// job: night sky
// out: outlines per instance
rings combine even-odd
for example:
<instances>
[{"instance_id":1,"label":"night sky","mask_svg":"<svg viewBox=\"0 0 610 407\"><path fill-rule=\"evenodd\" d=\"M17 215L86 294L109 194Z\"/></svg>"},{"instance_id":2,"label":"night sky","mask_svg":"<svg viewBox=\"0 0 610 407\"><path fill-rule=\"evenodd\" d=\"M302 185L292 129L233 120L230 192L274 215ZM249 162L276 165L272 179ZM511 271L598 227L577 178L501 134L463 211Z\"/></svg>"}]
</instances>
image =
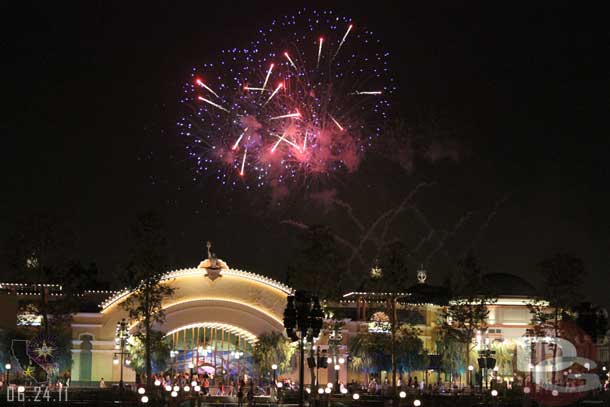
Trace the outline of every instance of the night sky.
<instances>
[{"instance_id":1,"label":"night sky","mask_svg":"<svg viewBox=\"0 0 610 407\"><path fill-rule=\"evenodd\" d=\"M103 279L118 273L126 247L126 231L137 213L150 208L162 213L167 223L174 267L193 267L203 258L205 241L212 240L217 253L232 266L283 279L298 230L280 222L286 218L331 225L342 236L354 235L343 210L322 207L298 194L283 202L275 202L264 192L246 192L221 187L211 178L193 180L193 169L175 125L184 109L177 100L192 67L212 61L223 47L244 46L259 27L268 25L273 17L294 12L312 2L127 2L40 2L0 9L2 74L0 172L0 240L8 239L18 219L35 210L48 211L64 218L79 236L75 258L98 264ZM468 247L474 247L486 272L511 272L536 282L532 272L539 261L562 249L583 258L588 271L586 287L590 300L610 307L607 293L610 258L608 136L608 68L602 62L608 51L608 31L599 11L564 7L555 2L537 5L513 3L430 6L369 2L366 8L351 2L323 4L352 17L356 23L374 29L391 53L391 65L400 86L393 115L408 122L438 117L459 159L427 160L419 157L409 173L379 153L366 158L357 172L340 178L333 187L339 197L352 205L357 216L367 224L392 207L420 182L436 182L416 196L415 202L436 230L449 230L467 212L469 220L448 241L445 255L423 256L433 282L440 282L455 258ZM418 241L424 231L407 215L392 225L402 240ZM3 259L3 280L10 277Z\"/></svg>"}]
</instances>

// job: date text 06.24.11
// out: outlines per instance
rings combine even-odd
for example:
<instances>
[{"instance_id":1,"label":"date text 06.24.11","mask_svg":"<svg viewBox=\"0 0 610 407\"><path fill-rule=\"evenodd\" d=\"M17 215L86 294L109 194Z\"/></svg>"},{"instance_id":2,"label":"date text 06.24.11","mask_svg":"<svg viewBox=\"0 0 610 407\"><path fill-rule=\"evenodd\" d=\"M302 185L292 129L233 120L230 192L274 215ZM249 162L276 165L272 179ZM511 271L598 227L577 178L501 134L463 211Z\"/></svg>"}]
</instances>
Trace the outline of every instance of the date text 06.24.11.
<instances>
[{"instance_id":1,"label":"date text 06.24.11","mask_svg":"<svg viewBox=\"0 0 610 407\"><path fill-rule=\"evenodd\" d=\"M23 386L8 386L6 390L6 401L9 402L61 402L68 401L68 387L65 387L56 391L52 391L45 387L35 386L27 389Z\"/></svg>"}]
</instances>

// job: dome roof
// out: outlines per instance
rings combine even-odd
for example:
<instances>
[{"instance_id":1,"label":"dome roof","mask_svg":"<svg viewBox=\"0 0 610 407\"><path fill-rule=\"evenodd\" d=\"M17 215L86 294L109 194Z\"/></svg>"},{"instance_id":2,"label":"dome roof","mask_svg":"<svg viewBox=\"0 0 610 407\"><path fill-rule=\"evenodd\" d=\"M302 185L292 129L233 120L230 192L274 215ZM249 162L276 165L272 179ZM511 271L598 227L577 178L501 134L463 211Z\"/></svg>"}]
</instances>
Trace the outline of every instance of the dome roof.
<instances>
[{"instance_id":1,"label":"dome roof","mask_svg":"<svg viewBox=\"0 0 610 407\"><path fill-rule=\"evenodd\" d=\"M482 282L483 286L489 288L489 292L494 295L503 296L528 297L532 297L536 296L536 290L534 286L524 279L515 275L507 273L490 273L482 276Z\"/></svg>"}]
</instances>

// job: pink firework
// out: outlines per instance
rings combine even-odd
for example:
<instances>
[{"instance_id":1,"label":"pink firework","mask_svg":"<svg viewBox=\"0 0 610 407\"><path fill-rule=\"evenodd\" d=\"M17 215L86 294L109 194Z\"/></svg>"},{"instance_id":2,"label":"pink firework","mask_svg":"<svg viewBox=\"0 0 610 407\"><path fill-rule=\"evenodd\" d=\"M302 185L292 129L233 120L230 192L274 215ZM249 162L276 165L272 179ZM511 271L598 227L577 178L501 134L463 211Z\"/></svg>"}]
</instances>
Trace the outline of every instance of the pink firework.
<instances>
[{"instance_id":1,"label":"pink firework","mask_svg":"<svg viewBox=\"0 0 610 407\"><path fill-rule=\"evenodd\" d=\"M253 186L301 185L305 182L341 172L354 172L365 153L382 133L390 108L389 98L396 90L388 66L388 53L371 31L356 26L349 18L337 15L330 11L301 11L296 14L273 21L270 27L260 30L248 47L223 50L218 62L205 64L193 71L191 80L186 84L182 102L189 107L188 112L178 123L182 135L188 138L188 153L196 161L198 174L214 174L221 184Z\"/></svg>"}]
</instances>

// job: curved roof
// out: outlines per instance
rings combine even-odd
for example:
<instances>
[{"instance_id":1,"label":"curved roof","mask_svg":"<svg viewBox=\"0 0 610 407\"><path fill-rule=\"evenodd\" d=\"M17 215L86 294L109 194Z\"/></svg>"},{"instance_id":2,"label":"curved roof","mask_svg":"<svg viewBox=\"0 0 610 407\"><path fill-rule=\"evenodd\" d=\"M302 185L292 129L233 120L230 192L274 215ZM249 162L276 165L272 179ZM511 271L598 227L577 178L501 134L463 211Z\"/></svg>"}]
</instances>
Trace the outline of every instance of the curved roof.
<instances>
[{"instance_id":1,"label":"curved roof","mask_svg":"<svg viewBox=\"0 0 610 407\"><path fill-rule=\"evenodd\" d=\"M258 282L264 284L280 291L288 295L292 294L294 290L288 286L282 283L267 277L258 274L236 269L223 269L219 272L221 276L232 276ZM194 275L204 276L208 275L208 271L204 268L189 268L187 269L180 269L168 272L162 276L161 281L165 281L186 276L196 276ZM131 293L131 289L125 288L105 300L100 304L100 308L103 310L116 303L121 301Z\"/></svg>"},{"instance_id":2,"label":"curved roof","mask_svg":"<svg viewBox=\"0 0 610 407\"><path fill-rule=\"evenodd\" d=\"M490 292L494 295L503 296L517 296L532 297L536 296L536 288L530 283L521 277L507 273L490 273L482 276L482 283L484 287L488 287Z\"/></svg>"}]
</instances>

